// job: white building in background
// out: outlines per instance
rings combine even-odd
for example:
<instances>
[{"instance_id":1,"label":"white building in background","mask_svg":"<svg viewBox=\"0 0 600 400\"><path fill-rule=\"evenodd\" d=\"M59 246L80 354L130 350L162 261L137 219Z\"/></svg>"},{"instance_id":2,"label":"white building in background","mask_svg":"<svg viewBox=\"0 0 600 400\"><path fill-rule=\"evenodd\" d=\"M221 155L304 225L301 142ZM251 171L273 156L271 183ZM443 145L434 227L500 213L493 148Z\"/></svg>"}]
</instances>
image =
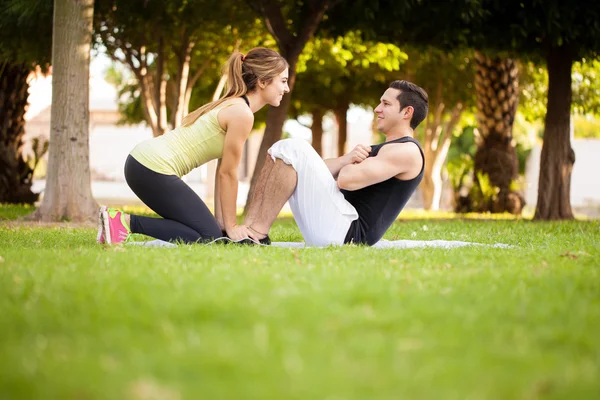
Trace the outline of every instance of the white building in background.
<instances>
[{"instance_id":1,"label":"white building in background","mask_svg":"<svg viewBox=\"0 0 600 400\"><path fill-rule=\"evenodd\" d=\"M117 107L117 94L116 89L101 78L90 77L90 161L93 178L104 180L119 180L123 179L122 167L129 150L138 142L152 136L151 130L142 125L126 126L117 125L120 117ZM29 108L26 114L26 140L39 136L49 138L50 130L52 77L38 77L31 81L30 87Z\"/></svg>"},{"instance_id":2,"label":"white building in background","mask_svg":"<svg viewBox=\"0 0 600 400\"><path fill-rule=\"evenodd\" d=\"M600 216L600 178L597 173L600 169L600 140L596 139L572 139L571 145L575 153L575 162L571 177L571 204L574 209L578 209L593 213ZM525 198L528 206L534 207L537 202L537 195L539 180L539 171L541 155L541 145L536 145L530 154L526 167L525 175L527 186L525 189Z\"/></svg>"}]
</instances>

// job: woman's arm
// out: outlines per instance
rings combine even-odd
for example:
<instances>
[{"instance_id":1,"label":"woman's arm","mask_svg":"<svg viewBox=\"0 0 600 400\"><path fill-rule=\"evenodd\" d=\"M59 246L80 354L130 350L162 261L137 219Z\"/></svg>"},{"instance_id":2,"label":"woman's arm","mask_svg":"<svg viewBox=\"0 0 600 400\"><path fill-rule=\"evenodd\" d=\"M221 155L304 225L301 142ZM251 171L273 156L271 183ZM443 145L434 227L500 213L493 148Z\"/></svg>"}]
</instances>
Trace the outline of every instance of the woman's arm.
<instances>
[{"instance_id":1,"label":"woman's arm","mask_svg":"<svg viewBox=\"0 0 600 400\"><path fill-rule=\"evenodd\" d=\"M220 180L218 178L221 166L221 159L219 159L217 165L215 176L214 198L215 216L220 229L224 232L225 228L223 218L221 204L221 199L219 183Z\"/></svg>"},{"instance_id":2,"label":"woman's arm","mask_svg":"<svg viewBox=\"0 0 600 400\"><path fill-rule=\"evenodd\" d=\"M244 144L252 128L254 117L249 108L235 107L235 106L224 110L220 116L220 121L226 128L226 134L222 158L216 177L219 193L222 217L225 231L230 238L234 240L238 240L249 237L258 240L255 234L243 225L237 225L236 210L236 204L238 188L238 168L241 158Z\"/></svg>"}]
</instances>

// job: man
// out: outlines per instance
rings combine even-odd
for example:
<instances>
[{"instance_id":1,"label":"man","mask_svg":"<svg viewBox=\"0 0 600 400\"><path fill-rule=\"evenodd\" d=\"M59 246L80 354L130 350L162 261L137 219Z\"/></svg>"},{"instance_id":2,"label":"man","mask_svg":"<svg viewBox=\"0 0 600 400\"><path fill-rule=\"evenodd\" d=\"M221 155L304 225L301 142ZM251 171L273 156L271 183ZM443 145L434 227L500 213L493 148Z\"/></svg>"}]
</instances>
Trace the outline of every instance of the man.
<instances>
[{"instance_id":1,"label":"man","mask_svg":"<svg viewBox=\"0 0 600 400\"><path fill-rule=\"evenodd\" d=\"M280 140L269 149L267 160L258 180L255 193L249 204L249 210L244 223L255 235L254 239L265 239L280 210L288 199L294 216L307 245L322 246L352 243L372 245L379 241L397 217L422 179L424 168L424 156L421 147L413 137L413 131L426 117L428 110L428 97L426 92L415 84L405 81L394 81L384 93L375 111L377 118L377 128L387 137L385 142L371 147L358 145L350 153L334 159L323 160L306 141L293 139Z\"/></svg>"}]
</instances>

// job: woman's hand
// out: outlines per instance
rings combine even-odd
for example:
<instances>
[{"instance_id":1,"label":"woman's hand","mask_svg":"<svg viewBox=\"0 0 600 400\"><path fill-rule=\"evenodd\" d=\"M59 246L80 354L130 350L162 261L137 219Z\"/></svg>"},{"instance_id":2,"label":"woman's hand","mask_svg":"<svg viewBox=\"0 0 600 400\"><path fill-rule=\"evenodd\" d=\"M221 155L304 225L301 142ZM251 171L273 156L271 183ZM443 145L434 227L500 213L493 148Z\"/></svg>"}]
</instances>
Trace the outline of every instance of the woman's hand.
<instances>
[{"instance_id":1,"label":"woman's hand","mask_svg":"<svg viewBox=\"0 0 600 400\"><path fill-rule=\"evenodd\" d=\"M250 238L258 242L259 240L258 235L245 225L235 225L226 230L227 236L234 241L239 241L243 239Z\"/></svg>"}]
</instances>

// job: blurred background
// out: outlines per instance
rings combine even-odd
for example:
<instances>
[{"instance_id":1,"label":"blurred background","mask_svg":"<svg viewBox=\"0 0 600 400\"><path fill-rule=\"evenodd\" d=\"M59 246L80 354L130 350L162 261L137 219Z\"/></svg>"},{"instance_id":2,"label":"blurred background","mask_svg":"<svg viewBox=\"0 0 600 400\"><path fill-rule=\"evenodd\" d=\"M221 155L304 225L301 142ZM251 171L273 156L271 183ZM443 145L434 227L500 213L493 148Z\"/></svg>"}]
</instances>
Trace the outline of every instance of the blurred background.
<instances>
[{"instance_id":1,"label":"blurred background","mask_svg":"<svg viewBox=\"0 0 600 400\"><path fill-rule=\"evenodd\" d=\"M542 190L552 204L567 196L574 213L591 217L600 216L600 186L596 173L600 146L598 37L600 29L594 21L597 6L584 8L579 2L570 2L571 13L557 0L548 8L534 2L453 1L442 3L426 1L234 1L180 0L167 2L146 0L95 0L94 4L89 81L89 167L93 199L107 204L132 204L138 201L124 181L123 164L130 150L139 142L177 127L186 113L222 95L221 67L233 50L244 52L258 45L277 49L291 63L290 82L293 89L278 110L263 109L257 116L254 130L246 144L239 172L238 206L243 207L261 154L278 138L294 137L309 141L324 158L339 156L359 143L374 144L386 139L373 128L373 109L391 80L407 79L426 89L430 99L429 116L414 133L426 150L426 177L407 207L436 211L513 213L533 216ZM1 156L3 163L0 202L36 203L42 199L46 185L52 109L52 3L36 0L4 0L1 7L0 66L3 101ZM212 204L215 164L210 162L183 178L207 203ZM540 171L546 171L545 182L540 188ZM559 116L558 109L568 110L567 118ZM557 178L568 191L553 184ZM549 157L541 157L545 143ZM570 149L576 162L570 164Z\"/></svg>"}]
</instances>

